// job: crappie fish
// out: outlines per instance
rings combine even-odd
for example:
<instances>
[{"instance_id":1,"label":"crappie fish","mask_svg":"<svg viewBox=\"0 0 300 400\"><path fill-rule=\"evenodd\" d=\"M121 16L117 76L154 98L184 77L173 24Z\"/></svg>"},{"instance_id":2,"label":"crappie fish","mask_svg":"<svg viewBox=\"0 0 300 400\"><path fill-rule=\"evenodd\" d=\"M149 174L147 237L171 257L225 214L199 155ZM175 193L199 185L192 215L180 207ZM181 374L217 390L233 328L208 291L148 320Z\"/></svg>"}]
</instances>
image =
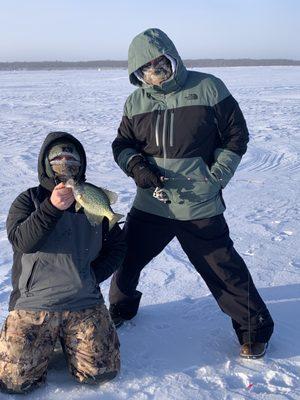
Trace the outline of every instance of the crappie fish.
<instances>
[{"instance_id":1,"label":"crappie fish","mask_svg":"<svg viewBox=\"0 0 300 400\"><path fill-rule=\"evenodd\" d=\"M74 179L70 179L66 182L66 186L72 189L76 202L75 208L77 212L82 207L88 219L92 226L94 226L101 223L104 217L107 217L109 221L109 230L124 216L121 214L114 213L109 204L113 204L117 201L118 197L116 193L103 188L98 187L90 183L85 182L83 183L76 183Z\"/></svg>"}]
</instances>

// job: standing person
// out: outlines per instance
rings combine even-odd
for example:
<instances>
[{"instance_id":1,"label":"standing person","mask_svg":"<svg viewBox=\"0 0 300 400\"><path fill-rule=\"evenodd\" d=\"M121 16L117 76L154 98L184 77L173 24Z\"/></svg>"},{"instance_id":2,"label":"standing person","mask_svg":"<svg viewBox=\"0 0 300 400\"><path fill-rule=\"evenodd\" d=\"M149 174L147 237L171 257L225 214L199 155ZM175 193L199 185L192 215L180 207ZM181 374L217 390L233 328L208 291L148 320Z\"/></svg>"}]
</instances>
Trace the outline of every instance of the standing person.
<instances>
[{"instance_id":1,"label":"standing person","mask_svg":"<svg viewBox=\"0 0 300 400\"><path fill-rule=\"evenodd\" d=\"M138 87L128 98L125 104L123 117L117 135L112 145L114 157L121 169L135 180L137 191L133 206L127 217L125 227L128 249L123 264L113 277L110 290L110 311L116 326L136 315L142 293L136 290L141 270L176 236L198 273L202 276L223 312L230 316L241 347L240 353L242 357L255 358L263 356L273 330L273 321L252 280L246 265L234 248L224 216L225 205L222 196L222 191L231 179L247 147L248 131L243 115L236 101L221 80L212 75L186 69L174 45L165 33L158 29L149 29L134 37L129 49L128 64L130 82Z\"/></svg>"},{"instance_id":2,"label":"standing person","mask_svg":"<svg viewBox=\"0 0 300 400\"><path fill-rule=\"evenodd\" d=\"M45 381L49 359L59 338L61 342L71 374L81 383L102 383L115 378L120 368L119 343L115 328L105 304L98 284L105 280L120 266L125 254L126 247L122 232L117 224L109 233L107 223L92 227L83 211L75 212L74 199L72 189L65 187L65 181L72 176L78 182L85 181L86 157L82 144L72 135L62 132L53 132L47 136L40 151L38 162L38 174L40 185L29 189L19 195L11 206L7 221L8 238L12 245L14 254L12 272L12 280L13 290L10 297L8 314L0 335L0 390L10 393L25 393L38 386Z\"/></svg>"}]
</instances>

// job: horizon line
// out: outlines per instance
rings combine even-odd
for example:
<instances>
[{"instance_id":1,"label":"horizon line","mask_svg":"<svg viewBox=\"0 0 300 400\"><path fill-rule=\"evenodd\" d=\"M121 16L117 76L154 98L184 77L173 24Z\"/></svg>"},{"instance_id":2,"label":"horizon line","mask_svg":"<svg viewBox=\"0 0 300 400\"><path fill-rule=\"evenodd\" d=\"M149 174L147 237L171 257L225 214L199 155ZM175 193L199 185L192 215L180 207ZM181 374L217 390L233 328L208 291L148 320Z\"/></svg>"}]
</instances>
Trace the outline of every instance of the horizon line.
<instances>
[{"instance_id":1,"label":"horizon line","mask_svg":"<svg viewBox=\"0 0 300 400\"><path fill-rule=\"evenodd\" d=\"M79 63L102 62L129 62L125 59L103 58L105 59L100 59L78 60L49 60L45 59L43 60L28 60L0 61L0 64L17 63L57 63ZM243 60L254 61L283 61L296 62L300 62L300 59L290 58L280 58L276 57L268 58L261 58L241 57L236 58L185 58L181 60L186 61L239 61Z\"/></svg>"},{"instance_id":2,"label":"horizon line","mask_svg":"<svg viewBox=\"0 0 300 400\"><path fill-rule=\"evenodd\" d=\"M95 69L99 70L104 69L128 69L128 61L124 60L107 60L83 61L24 61L4 62L0 62L0 71L14 71L25 70L29 71L44 70L84 70ZM252 59L248 58L230 59L224 59L186 59L182 61L187 68L209 68L234 67L285 66L300 66L300 60L282 59Z\"/></svg>"}]
</instances>

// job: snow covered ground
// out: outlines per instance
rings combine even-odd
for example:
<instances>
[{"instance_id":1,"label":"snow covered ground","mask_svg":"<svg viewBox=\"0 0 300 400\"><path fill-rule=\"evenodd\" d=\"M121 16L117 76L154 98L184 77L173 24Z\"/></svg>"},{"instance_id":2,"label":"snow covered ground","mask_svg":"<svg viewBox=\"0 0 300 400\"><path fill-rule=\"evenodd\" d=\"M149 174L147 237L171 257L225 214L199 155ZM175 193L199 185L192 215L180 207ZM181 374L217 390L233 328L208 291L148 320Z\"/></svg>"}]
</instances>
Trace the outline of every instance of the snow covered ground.
<instances>
[{"instance_id":1,"label":"snow covered ground","mask_svg":"<svg viewBox=\"0 0 300 400\"><path fill-rule=\"evenodd\" d=\"M176 239L143 271L139 288L144 293L139 314L134 320L125 324L119 331L122 353L122 372L116 380L100 388L81 386L73 381L60 358L53 360L46 386L29 395L30 399L141 400L255 399L300 399L299 373L300 369L300 262L299 219L300 81L300 67L244 67L232 68L204 69L223 79L239 102L247 120L251 136L249 148L234 178L224 192L227 208L226 215L236 247L247 263L254 279L275 320L275 330L266 358L254 362L238 358L239 347L228 316L221 313L204 283L191 266ZM44 137L51 130L65 130L77 136L85 146L88 157L88 181L119 192L119 202L114 208L123 214L129 210L135 191L135 185L114 163L110 147L120 120L125 99L132 90L124 70L99 71L0 72L0 166L1 174L0 249L0 324L7 314L7 302L10 290L10 270L12 262L12 252L6 236L5 221L10 204L20 192L37 183L36 162L39 149ZM106 299L109 285L108 280L102 287ZM0 400L19 397L0 394Z\"/></svg>"}]
</instances>

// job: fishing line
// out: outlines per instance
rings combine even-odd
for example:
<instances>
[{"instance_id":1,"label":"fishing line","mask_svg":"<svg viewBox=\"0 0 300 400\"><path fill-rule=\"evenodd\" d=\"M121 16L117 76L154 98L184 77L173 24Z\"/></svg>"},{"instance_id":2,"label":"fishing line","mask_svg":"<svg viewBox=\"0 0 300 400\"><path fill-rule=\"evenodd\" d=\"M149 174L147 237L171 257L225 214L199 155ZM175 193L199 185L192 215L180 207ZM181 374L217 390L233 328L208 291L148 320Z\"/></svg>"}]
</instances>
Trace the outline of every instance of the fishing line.
<instances>
[{"instance_id":1,"label":"fishing line","mask_svg":"<svg viewBox=\"0 0 300 400\"><path fill-rule=\"evenodd\" d=\"M248 338L250 353L252 352L252 348L251 333L251 326L250 307L250 272L248 267L246 264L247 270L247 303L248 321ZM250 264L253 264L253 259L252 259ZM253 256L254 258L254 255ZM253 268L253 265L252 266Z\"/></svg>"},{"instance_id":2,"label":"fishing line","mask_svg":"<svg viewBox=\"0 0 300 400\"><path fill-rule=\"evenodd\" d=\"M248 309L248 336L250 351L251 353L251 335L250 331L251 327L250 316L250 273L247 266L248 283L247 281L248 291L247 305Z\"/></svg>"}]
</instances>

